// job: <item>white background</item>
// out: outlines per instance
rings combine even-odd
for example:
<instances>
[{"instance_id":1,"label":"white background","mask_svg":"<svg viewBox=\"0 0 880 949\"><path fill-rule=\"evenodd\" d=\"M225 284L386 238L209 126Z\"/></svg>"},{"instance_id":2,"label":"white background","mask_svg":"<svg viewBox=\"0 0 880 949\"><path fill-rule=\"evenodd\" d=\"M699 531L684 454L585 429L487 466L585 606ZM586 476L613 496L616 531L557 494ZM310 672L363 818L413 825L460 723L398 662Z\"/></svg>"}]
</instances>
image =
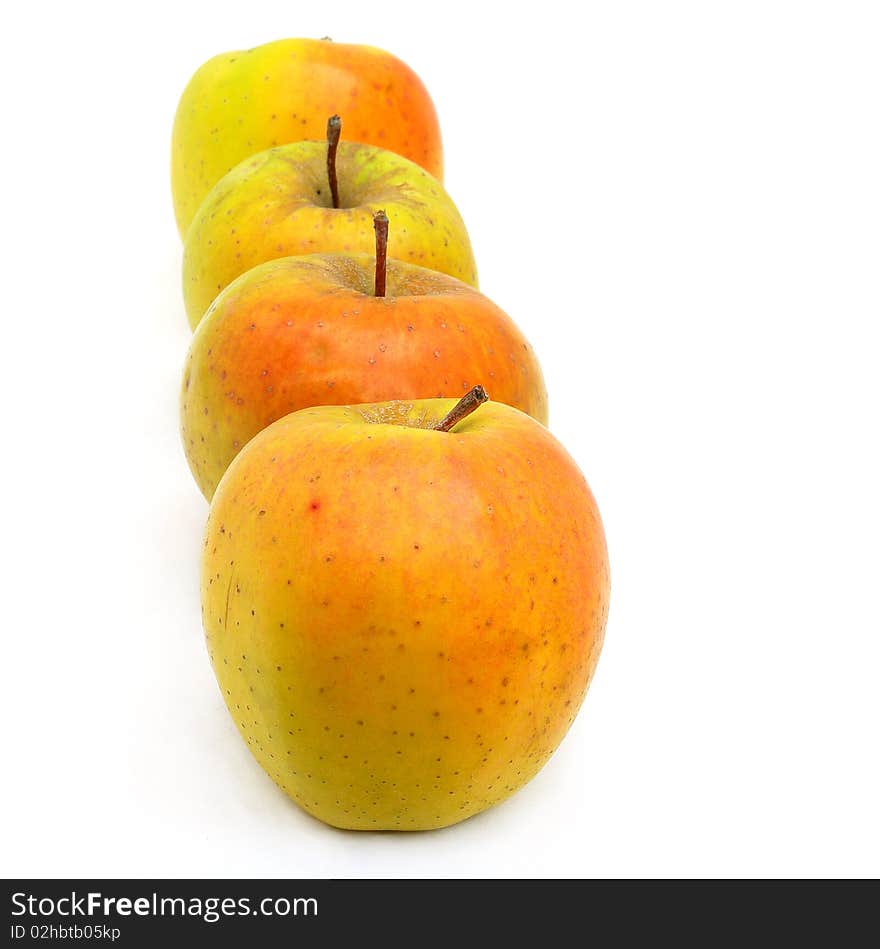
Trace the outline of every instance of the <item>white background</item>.
<instances>
[{"instance_id":1,"label":"white background","mask_svg":"<svg viewBox=\"0 0 880 949\"><path fill-rule=\"evenodd\" d=\"M872 2L546 2L485 10L476 2L188 3L143 7L82 2L15 6L4 32L2 191L2 601L3 876L875 876L880 874L880 447L880 124L880 17ZM260 771L231 725L210 670L199 623L198 558L206 508L184 461L177 428L178 381L190 334L179 294L180 247L168 194L169 136L177 99L194 68L215 53L297 34L383 46L413 65L432 93L444 132L448 187L469 227L485 291L520 323L543 363L551 400L551 428L580 462L600 503L609 542L614 587L605 649L582 712L556 756L530 786L495 810L444 832L404 835L335 832L299 812Z\"/></svg>"}]
</instances>

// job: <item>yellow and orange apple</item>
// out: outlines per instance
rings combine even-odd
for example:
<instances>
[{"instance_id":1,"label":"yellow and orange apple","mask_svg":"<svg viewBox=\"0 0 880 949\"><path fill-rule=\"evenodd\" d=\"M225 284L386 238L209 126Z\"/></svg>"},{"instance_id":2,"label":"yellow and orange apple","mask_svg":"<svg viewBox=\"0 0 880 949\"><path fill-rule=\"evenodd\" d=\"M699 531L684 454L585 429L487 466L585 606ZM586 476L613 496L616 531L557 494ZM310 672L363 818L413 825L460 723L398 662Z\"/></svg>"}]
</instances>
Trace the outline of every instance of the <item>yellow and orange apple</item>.
<instances>
[{"instance_id":1,"label":"yellow and orange apple","mask_svg":"<svg viewBox=\"0 0 880 949\"><path fill-rule=\"evenodd\" d=\"M199 67L182 94L173 124L171 173L174 204L179 231L184 237L194 215L212 186L247 156L288 142L322 138L327 116L336 113L345 115L349 140L381 146L411 159L442 181L443 166L441 137L435 108L421 80L404 62L376 47L310 39L283 39L256 47L217 55Z\"/></svg>"},{"instance_id":2,"label":"yellow and orange apple","mask_svg":"<svg viewBox=\"0 0 880 949\"><path fill-rule=\"evenodd\" d=\"M211 504L202 563L203 620L210 658L226 705L250 751L275 783L307 812L335 827L368 830L422 830L454 824L505 799L532 778L553 754L578 712L599 657L608 606L609 574L602 523L590 489L573 460L543 425L514 408L493 401L447 419L455 399L308 408L287 416L263 430L240 452L222 479Z\"/></svg>"},{"instance_id":3,"label":"yellow and orange apple","mask_svg":"<svg viewBox=\"0 0 880 949\"><path fill-rule=\"evenodd\" d=\"M186 235L183 259L183 295L190 323L194 329L217 294L239 275L265 261L292 255L315 253L369 253L373 250L372 217L380 208L386 211L393 228L390 256L451 275L477 286L476 265L467 232L458 210L441 184L420 166L386 149L350 142L304 141L272 149L246 159L217 183L204 200ZM338 201L334 203L331 180L337 181Z\"/></svg>"}]
</instances>

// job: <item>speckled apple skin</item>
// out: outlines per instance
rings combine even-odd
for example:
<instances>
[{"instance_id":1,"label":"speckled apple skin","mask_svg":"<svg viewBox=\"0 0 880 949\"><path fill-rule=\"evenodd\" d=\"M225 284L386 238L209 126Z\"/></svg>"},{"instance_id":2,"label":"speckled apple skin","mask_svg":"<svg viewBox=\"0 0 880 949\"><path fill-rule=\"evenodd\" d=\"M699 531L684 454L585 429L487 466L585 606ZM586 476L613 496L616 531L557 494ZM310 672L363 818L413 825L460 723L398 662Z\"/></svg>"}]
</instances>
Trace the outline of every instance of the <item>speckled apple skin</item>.
<instances>
[{"instance_id":1,"label":"speckled apple skin","mask_svg":"<svg viewBox=\"0 0 880 949\"><path fill-rule=\"evenodd\" d=\"M485 296L450 276L391 260L387 269L387 296L374 297L375 258L367 256L312 255L275 260L247 272L222 292L195 332L185 365L181 393L181 434L187 458L200 489L209 500L231 460L254 435L278 418L307 406L460 396L476 384L483 384L497 401L508 403L547 424L547 392L535 352L511 319Z\"/></svg>"},{"instance_id":2,"label":"speckled apple skin","mask_svg":"<svg viewBox=\"0 0 880 949\"><path fill-rule=\"evenodd\" d=\"M328 117L338 113L343 119L346 140L381 146L411 159L442 181L443 171L441 135L435 108L423 83L407 65L389 53L373 47L309 39L284 39L246 50L225 53L210 59L197 70L181 96L173 125L171 167L173 201L179 230L183 237L201 202L215 183L244 158L271 147L295 141L324 138Z\"/></svg>"},{"instance_id":3,"label":"speckled apple skin","mask_svg":"<svg viewBox=\"0 0 880 949\"><path fill-rule=\"evenodd\" d=\"M448 434L409 426L439 420L456 400L430 400L380 406L318 407L291 414L263 431L236 457L217 489L208 518L202 569L203 621L211 660L227 707L254 757L281 789L310 814L339 828L417 830L452 825L506 799L535 775L557 748L579 709L600 654L608 606L609 574L603 529L593 496L575 463L547 429L520 411L496 402L486 403Z\"/></svg>"},{"instance_id":4,"label":"speckled apple skin","mask_svg":"<svg viewBox=\"0 0 880 949\"><path fill-rule=\"evenodd\" d=\"M194 329L216 295L236 277L260 263L285 256L315 253L375 253L374 212L384 209L389 219L388 256L445 273L477 286L476 266L466 227L454 203L438 181L414 163L391 152L372 146L343 142L339 145L336 164L339 183L340 208L332 208L326 169L327 145L323 142L299 142L251 156L215 185L198 211L185 239L183 261L183 294L190 324Z\"/></svg>"}]
</instances>

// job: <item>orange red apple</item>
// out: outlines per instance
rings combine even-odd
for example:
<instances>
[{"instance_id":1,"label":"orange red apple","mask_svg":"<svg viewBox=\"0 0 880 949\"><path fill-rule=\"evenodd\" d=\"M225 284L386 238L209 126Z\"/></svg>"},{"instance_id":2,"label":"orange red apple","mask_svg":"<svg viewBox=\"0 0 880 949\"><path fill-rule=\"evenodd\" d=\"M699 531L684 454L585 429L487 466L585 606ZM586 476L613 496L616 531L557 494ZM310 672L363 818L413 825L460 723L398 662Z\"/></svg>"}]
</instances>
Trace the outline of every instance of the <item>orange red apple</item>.
<instances>
[{"instance_id":1,"label":"orange red apple","mask_svg":"<svg viewBox=\"0 0 880 949\"><path fill-rule=\"evenodd\" d=\"M221 476L240 449L266 425L293 411L310 406L431 397L458 397L481 379L492 388L493 396L547 423L547 395L541 370L532 348L512 320L483 294L449 276L392 259L380 270L386 283L383 296L375 295L376 255L308 255L275 260L246 272L222 292L195 331L185 366L181 395L181 431L187 458L200 489L210 499Z\"/></svg>"}]
</instances>

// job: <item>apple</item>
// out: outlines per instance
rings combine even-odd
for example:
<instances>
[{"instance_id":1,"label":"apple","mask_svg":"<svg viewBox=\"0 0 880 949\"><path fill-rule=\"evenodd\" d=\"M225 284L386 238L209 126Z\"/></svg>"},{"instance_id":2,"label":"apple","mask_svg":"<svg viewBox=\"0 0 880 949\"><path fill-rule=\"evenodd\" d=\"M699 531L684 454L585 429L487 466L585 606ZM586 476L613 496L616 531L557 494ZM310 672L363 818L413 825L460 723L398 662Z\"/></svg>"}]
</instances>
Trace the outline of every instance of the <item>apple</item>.
<instances>
[{"instance_id":1,"label":"apple","mask_svg":"<svg viewBox=\"0 0 880 949\"><path fill-rule=\"evenodd\" d=\"M329 119L327 142L297 142L262 152L245 160L220 180L209 193L192 222L185 239L183 261L183 293L189 320L194 329L216 295L240 274L265 261L286 256L311 253L370 253L373 248L370 226L374 212L383 208L394 225L393 257L446 273L477 286L477 273L470 242L460 214L441 184L420 166L392 152L370 145L338 141L340 124L337 115Z\"/></svg>"},{"instance_id":2,"label":"apple","mask_svg":"<svg viewBox=\"0 0 880 949\"><path fill-rule=\"evenodd\" d=\"M574 461L545 427L517 409L492 401L477 386L465 398L309 408L287 415L260 432L235 458L214 493L205 536L200 587L207 648L225 704L254 757L277 785L307 812L335 827L368 830L422 830L454 824L505 799L532 778L554 753L579 709L599 657L608 607L609 574L603 529L593 495Z\"/></svg>"},{"instance_id":3,"label":"apple","mask_svg":"<svg viewBox=\"0 0 880 949\"><path fill-rule=\"evenodd\" d=\"M387 217L376 214L376 255L309 255L273 260L246 272L221 292L195 331L185 365L180 401L182 438L191 471L209 501L223 473L240 449L263 428L283 415L308 406L461 395L480 378L492 386L493 396L547 423L547 395L538 359L513 321L485 296L453 277L387 258Z\"/></svg>"},{"instance_id":4,"label":"apple","mask_svg":"<svg viewBox=\"0 0 880 949\"><path fill-rule=\"evenodd\" d=\"M221 54L204 63L193 76L180 99L173 126L171 176L175 212L180 234L184 236L200 204L217 181L248 156L288 142L321 138L327 115L335 113L345 114L350 140L384 147L414 161L442 181L443 167L441 137L435 108L421 80L405 63L383 50L368 46L332 43L329 39L283 39L250 49Z\"/></svg>"}]
</instances>

